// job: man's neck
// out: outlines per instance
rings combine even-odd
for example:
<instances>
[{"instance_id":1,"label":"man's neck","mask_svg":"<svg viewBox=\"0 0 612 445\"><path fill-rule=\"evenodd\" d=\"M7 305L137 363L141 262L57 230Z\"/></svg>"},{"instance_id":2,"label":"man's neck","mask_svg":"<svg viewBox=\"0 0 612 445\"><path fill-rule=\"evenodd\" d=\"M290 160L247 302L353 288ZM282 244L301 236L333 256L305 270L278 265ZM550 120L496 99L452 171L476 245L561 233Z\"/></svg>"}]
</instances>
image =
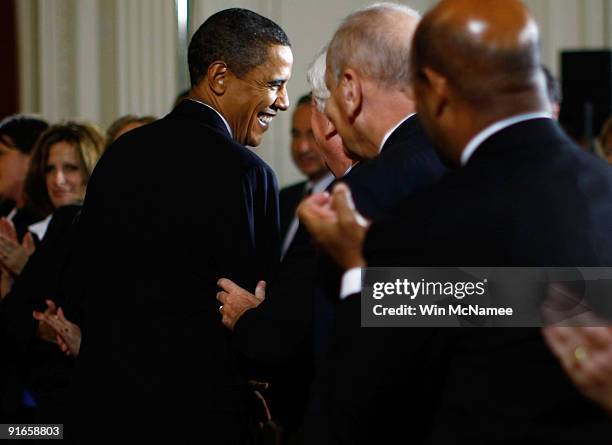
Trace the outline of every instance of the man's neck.
<instances>
[{"instance_id":1,"label":"man's neck","mask_svg":"<svg viewBox=\"0 0 612 445\"><path fill-rule=\"evenodd\" d=\"M414 113L416 109L414 102L408 97L405 91L397 90L399 91L385 92L382 88L377 87L370 99L369 113L368 120L369 124L365 134L367 139L373 150L377 150L373 155L378 155L383 143L389 135L389 133L410 115Z\"/></svg>"},{"instance_id":2,"label":"man's neck","mask_svg":"<svg viewBox=\"0 0 612 445\"><path fill-rule=\"evenodd\" d=\"M190 90L190 92L186 98L187 100L191 100L202 104L209 107L217 113L222 120L230 136L233 138L233 133L229 124L227 120L221 112L218 104L215 104L208 95L204 94L196 86Z\"/></svg>"}]
</instances>

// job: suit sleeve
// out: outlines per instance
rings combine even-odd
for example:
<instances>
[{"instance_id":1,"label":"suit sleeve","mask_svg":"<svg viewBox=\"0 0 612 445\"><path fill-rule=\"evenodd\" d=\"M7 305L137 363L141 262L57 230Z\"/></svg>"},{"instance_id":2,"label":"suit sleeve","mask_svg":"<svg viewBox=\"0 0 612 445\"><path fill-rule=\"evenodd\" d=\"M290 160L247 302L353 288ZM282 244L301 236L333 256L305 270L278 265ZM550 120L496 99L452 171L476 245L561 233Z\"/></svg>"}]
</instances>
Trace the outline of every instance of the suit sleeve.
<instances>
[{"instance_id":1,"label":"suit sleeve","mask_svg":"<svg viewBox=\"0 0 612 445\"><path fill-rule=\"evenodd\" d=\"M270 280L276 269L279 261L278 206L277 189L274 177L267 174L266 170L257 165L247 170L239 177L228 178L227 186L217 201L213 226L210 234L215 251L212 256L213 268L218 270L218 278L224 277L230 279L249 291L254 291L257 280Z\"/></svg>"},{"instance_id":2,"label":"suit sleeve","mask_svg":"<svg viewBox=\"0 0 612 445\"><path fill-rule=\"evenodd\" d=\"M256 309L245 312L236 325L233 338L235 347L248 358L259 363L270 364L279 363L295 355L300 353L300 348L309 337L310 329L312 322L312 285L315 256L313 250L305 247L298 252L294 251L284 259L277 281L267 288L266 299Z\"/></svg>"}]
</instances>

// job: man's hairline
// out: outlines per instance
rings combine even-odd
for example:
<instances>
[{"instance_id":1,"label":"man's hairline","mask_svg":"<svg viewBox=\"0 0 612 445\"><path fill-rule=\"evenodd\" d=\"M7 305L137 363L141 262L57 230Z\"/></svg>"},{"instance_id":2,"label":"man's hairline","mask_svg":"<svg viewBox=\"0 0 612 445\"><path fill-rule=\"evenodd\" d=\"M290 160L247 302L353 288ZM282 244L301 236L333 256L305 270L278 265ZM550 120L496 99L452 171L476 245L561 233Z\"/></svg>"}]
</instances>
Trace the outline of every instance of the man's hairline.
<instances>
[{"instance_id":1,"label":"man's hairline","mask_svg":"<svg viewBox=\"0 0 612 445\"><path fill-rule=\"evenodd\" d=\"M228 62L222 59L217 59L212 61L208 66L206 70L206 73L202 73L198 80L195 84L191 85L191 89L198 84L203 81L207 74L208 70L213 64L218 63L223 63L227 69L231 71L233 75L239 79L242 79L249 74L254 70L259 67L267 63L270 54L267 54L263 62L250 68L247 72L240 76L237 74L235 70L231 68ZM292 51L292 47L290 44L288 45L272 42L274 43L268 43L266 47L268 53L271 47L277 46L289 48ZM286 83L289 79L274 79L277 80L281 80Z\"/></svg>"}]
</instances>

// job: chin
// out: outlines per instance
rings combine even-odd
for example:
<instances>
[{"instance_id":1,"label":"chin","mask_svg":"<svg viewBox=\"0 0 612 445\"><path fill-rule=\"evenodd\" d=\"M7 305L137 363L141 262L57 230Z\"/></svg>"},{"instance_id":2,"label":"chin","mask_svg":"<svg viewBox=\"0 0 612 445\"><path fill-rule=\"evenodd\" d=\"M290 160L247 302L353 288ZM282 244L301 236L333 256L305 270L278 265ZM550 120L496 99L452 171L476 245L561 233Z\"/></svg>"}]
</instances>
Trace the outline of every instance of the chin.
<instances>
[{"instance_id":1,"label":"chin","mask_svg":"<svg viewBox=\"0 0 612 445\"><path fill-rule=\"evenodd\" d=\"M51 201L55 209L65 206L74 204L75 202L79 202L75 199L70 199L62 198L62 199L54 201Z\"/></svg>"},{"instance_id":2,"label":"chin","mask_svg":"<svg viewBox=\"0 0 612 445\"><path fill-rule=\"evenodd\" d=\"M261 143L263 138L261 136L257 138L250 138L245 145L251 147L258 147Z\"/></svg>"}]
</instances>

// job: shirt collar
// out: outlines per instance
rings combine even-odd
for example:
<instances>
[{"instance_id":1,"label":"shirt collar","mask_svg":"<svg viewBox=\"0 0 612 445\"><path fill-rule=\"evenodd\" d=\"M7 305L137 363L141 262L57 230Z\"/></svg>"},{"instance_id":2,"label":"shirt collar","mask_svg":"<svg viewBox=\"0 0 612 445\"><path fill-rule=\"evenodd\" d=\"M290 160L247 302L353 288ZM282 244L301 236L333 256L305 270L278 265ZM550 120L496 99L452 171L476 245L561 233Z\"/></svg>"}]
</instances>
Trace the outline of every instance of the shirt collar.
<instances>
[{"instance_id":1,"label":"shirt collar","mask_svg":"<svg viewBox=\"0 0 612 445\"><path fill-rule=\"evenodd\" d=\"M487 127L472 138L462 151L460 159L461 163L461 166L465 166L476 150L483 142L496 133L508 127L521 122L534 119L547 118L551 120L552 116L550 112L534 112L514 116L498 121Z\"/></svg>"},{"instance_id":2,"label":"shirt collar","mask_svg":"<svg viewBox=\"0 0 612 445\"><path fill-rule=\"evenodd\" d=\"M357 161L349 166L342 176L343 177L347 175L356 165L360 163L360 161Z\"/></svg>"},{"instance_id":3,"label":"shirt collar","mask_svg":"<svg viewBox=\"0 0 612 445\"><path fill-rule=\"evenodd\" d=\"M186 100L190 100L196 102L209 108L215 112L222 120L226 127L229 133L230 137L234 138L232 132L228 123L222 114L217 111L216 109L209 105L196 99L190 98Z\"/></svg>"},{"instance_id":4,"label":"shirt collar","mask_svg":"<svg viewBox=\"0 0 612 445\"><path fill-rule=\"evenodd\" d=\"M411 113L402 119L393 127L385 134L379 147L379 153L381 152L386 142L393 132L401 125L410 118L416 114L417 113Z\"/></svg>"},{"instance_id":5,"label":"shirt collar","mask_svg":"<svg viewBox=\"0 0 612 445\"><path fill-rule=\"evenodd\" d=\"M333 182L334 178L333 174L329 173L321 178L315 181L308 181L306 188L312 190L312 193L318 193L327 189L328 186Z\"/></svg>"}]
</instances>

